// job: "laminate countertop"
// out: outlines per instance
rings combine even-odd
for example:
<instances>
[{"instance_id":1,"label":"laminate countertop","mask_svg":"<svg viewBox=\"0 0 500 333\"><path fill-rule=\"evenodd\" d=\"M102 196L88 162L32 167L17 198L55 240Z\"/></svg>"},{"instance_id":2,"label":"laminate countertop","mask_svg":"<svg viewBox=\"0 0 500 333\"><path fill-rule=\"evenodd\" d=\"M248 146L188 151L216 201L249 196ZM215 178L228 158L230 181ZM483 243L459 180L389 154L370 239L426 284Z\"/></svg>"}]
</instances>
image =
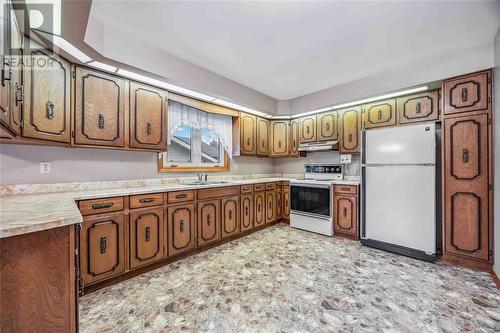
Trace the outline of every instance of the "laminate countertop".
<instances>
[{"instance_id":1,"label":"laminate countertop","mask_svg":"<svg viewBox=\"0 0 500 333\"><path fill-rule=\"evenodd\" d=\"M0 196L0 238L3 238L70 225L83 222L83 218L76 203L79 200L102 198L174 191L183 190L233 186L260 183L282 181L290 181L290 178L259 178L261 179L238 180L227 181L222 183L202 185L176 184L160 184L151 186L131 187L126 187L92 190L66 192L22 194L4 195ZM342 180L335 183L355 185L360 182L349 180Z\"/></svg>"}]
</instances>

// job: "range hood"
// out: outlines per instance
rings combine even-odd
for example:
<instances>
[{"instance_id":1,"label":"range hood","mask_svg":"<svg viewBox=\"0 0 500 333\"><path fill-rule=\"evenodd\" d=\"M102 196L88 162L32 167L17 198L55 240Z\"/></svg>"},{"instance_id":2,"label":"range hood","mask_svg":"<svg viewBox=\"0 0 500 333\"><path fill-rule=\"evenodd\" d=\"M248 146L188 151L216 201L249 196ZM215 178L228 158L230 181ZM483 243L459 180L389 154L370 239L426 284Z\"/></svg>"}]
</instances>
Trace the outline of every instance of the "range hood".
<instances>
[{"instance_id":1,"label":"range hood","mask_svg":"<svg viewBox=\"0 0 500 333\"><path fill-rule=\"evenodd\" d=\"M298 151L303 151L307 152L320 151L334 150L338 150L338 140L333 140L335 141L317 142L303 144L299 144Z\"/></svg>"}]
</instances>

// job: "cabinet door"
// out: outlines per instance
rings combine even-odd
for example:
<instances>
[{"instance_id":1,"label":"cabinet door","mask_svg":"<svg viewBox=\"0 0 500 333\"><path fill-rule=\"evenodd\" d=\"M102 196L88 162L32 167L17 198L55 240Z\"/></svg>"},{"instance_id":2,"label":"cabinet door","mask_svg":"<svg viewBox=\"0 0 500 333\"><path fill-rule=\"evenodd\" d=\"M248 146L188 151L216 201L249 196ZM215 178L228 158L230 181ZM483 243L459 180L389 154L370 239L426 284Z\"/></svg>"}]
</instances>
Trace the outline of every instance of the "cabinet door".
<instances>
[{"instance_id":1,"label":"cabinet door","mask_svg":"<svg viewBox=\"0 0 500 333\"><path fill-rule=\"evenodd\" d=\"M265 196L265 201L266 205L265 209L266 223L274 222L276 219L276 197L274 189L273 191L266 191Z\"/></svg>"},{"instance_id":2,"label":"cabinet door","mask_svg":"<svg viewBox=\"0 0 500 333\"><path fill-rule=\"evenodd\" d=\"M341 126L340 149L340 153L359 153L360 149L360 144L359 139L361 128L360 124L360 120L361 108L358 106L341 111Z\"/></svg>"},{"instance_id":3,"label":"cabinet door","mask_svg":"<svg viewBox=\"0 0 500 333\"><path fill-rule=\"evenodd\" d=\"M489 184L488 175L489 166L488 139L488 118L486 114L474 116L450 118L444 120L444 173L445 243L445 252L483 260L489 260L489 232L490 228L488 188Z\"/></svg>"},{"instance_id":4,"label":"cabinet door","mask_svg":"<svg viewBox=\"0 0 500 333\"><path fill-rule=\"evenodd\" d=\"M30 51L29 58L31 65L25 69L23 126L22 137L44 140L68 143L70 143L71 130L70 127L70 114L71 110L70 103L70 64L63 59L55 57L44 51L43 50Z\"/></svg>"},{"instance_id":5,"label":"cabinet door","mask_svg":"<svg viewBox=\"0 0 500 333\"><path fill-rule=\"evenodd\" d=\"M454 78L443 82L444 110L445 115L453 114L463 112L487 110L490 106L491 100L491 71L484 71Z\"/></svg>"},{"instance_id":6,"label":"cabinet door","mask_svg":"<svg viewBox=\"0 0 500 333\"><path fill-rule=\"evenodd\" d=\"M283 203L282 190L282 186L277 186L277 187L275 191L276 212L275 220L281 220L283 213Z\"/></svg>"},{"instance_id":7,"label":"cabinet door","mask_svg":"<svg viewBox=\"0 0 500 333\"><path fill-rule=\"evenodd\" d=\"M121 147L125 147L124 133L126 98L126 89L127 81L121 78L88 69L81 68L77 68L76 73L75 114L75 144L102 146Z\"/></svg>"},{"instance_id":8,"label":"cabinet door","mask_svg":"<svg viewBox=\"0 0 500 333\"><path fill-rule=\"evenodd\" d=\"M316 116L314 115L312 116L304 117L300 119L300 143L316 142L317 139L316 134Z\"/></svg>"},{"instance_id":9,"label":"cabinet door","mask_svg":"<svg viewBox=\"0 0 500 333\"><path fill-rule=\"evenodd\" d=\"M0 122L2 126L10 130L10 124L12 111L11 110L11 83L12 71L9 66L7 66L4 64L10 60L7 60L8 56L2 56L2 61L3 67L2 72L2 76L0 84Z\"/></svg>"},{"instance_id":10,"label":"cabinet door","mask_svg":"<svg viewBox=\"0 0 500 333\"><path fill-rule=\"evenodd\" d=\"M290 189L289 185L284 185L283 188L282 198L283 202L283 206L282 219L287 220L289 220L290 216Z\"/></svg>"},{"instance_id":11,"label":"cabinet door","mask_svg":"<svg viewBox=\"0 0 500 333\"><path fill-rule=\"evenodd\" d=\"M91 284L117 275L125 271L125 250L126 246L125 241L125 215L121 213L116 214L86 219L82 222L82 229L80 233L81 263L82 277L85 285Z\"/></svg>"},{"instance_id":12,"label":"cabinet door","mask_svg":"<svg viewBox=\"0 0 500 333\"><path fill-rule=\"evenodd\" d=\"M336 195L334 197L334 207L335 211L334 220L334 231L340 233L351 235L357 238L358 232L358 224L357 203L356 196Z\"/></svg>"},{"instance_id":13,"label":"cabinet door","mask_svg":"<svg viewBox=\"0 0 500 333\"><path fill-rule=\"evenodd\" d=\"M363 105L363 125L365 129L381 127L390 126L394 126L396 123L396 106L395 108L396 101L394 98L389 100L380 101L369 104Z\"/></svg>"},{"instance_id":14,"label":"cabinet door","mask_svg":"<svg viewBox=\"0 0 500 333\"><path fill-rule=\"evenodd\" d=\"M168 241L168 256L174 255L193 249L195 246L195 231L193 227L195 222L195 217L194 204L187 204L185 205L169 206L167 209L167 237L165 237Z\"/></svg>"},{"instance_id":15,"label":"cabinet door","mask_svg":"<svg viewBox=\"0 0 500 333\"><path fill-rule=\"evenodd\" d=\"M21 123L23 99L23 72L21 64L18 62L16 66L12 66L11 81L11 91L10 96L11 102L10 107L11 113L10 126L10 130L17 135L21 134ZM10 25L11 39L11 55L19 57L20 60L23 55L24 34L21 31L15 15L11 15Z\"/></svg>"},{"instance_id":16,"label":"cabinet door","mask_svg":"<svg viewBox=\"0 0 500 333\"><path fill-rule=\"evenodd\" d=\"M167 91L131 81L130 86L130 147L156 150L163 151L166 149L167 130Z\"/></svg>"},{"instance_id":17,"label":"cabinet door","mask_svg":"<svg viewBox=\"0 0 500 333\"><path fill-rule=\"evenodd\" d=\"M269 121L265 119L261 118L257 118L257 155L262 156L268 156L269 154L269 143L268 139L269 133Z\"/></svg>"},{"instance_id":18,"label":"cabinet door","mask_svg":"<svg viewBox=\"0 0 500 333\"><path fill-rule=\"evenodd\" d=\"M261 192L256 192L254 195L255 215L254 226L260 226L265 224L266 222L265 205L265 192L263 191Z\"/></svg>"},{"instance_id":19,"label":"cabinet door","mask_svg":"<svg viewBox=\"0 0 500 333\"><path fill-rule=\"evenodd\" d=\"M281 121L272 121L270 125L270 137L271 141L270 150L270 156L288 156L289 153L288 148L289 132L288 134L289 122L285 121L279 120Z\"/></svg>"},{"instance_id":20,"label":"cabinet door","mask_svg":"<svg viewBox=\"0 0 500 333\"><path fill-rule=\"evenodd\" d=\"M241 202L241 216L240 220L241 222L241 231L249 230L253 227L254 213L254 205L253 194L249 194L247 195L242 195L240 200Z\"/></svg>"},{"instance_id":21,"label":"cabinet door","mask_svg":"<svg viewBox=\"0 0 500 333\"><path fill-rule=\"evenodd\" d=\"M397 99L397 109L399 124L405 124L426 121L434 121L439 119L439 90L435 90L433 91L425 92L407 96L401 97Z\"/></svg>"},{"instance_id":22,"label":"cabinet door","mask_svg":"<svg viewBox=\"0 0 500 333\"><path fill-rule=\"evenodd\" d=\"M221 217L221 226L222 238L237 234L240 230L239 207L239 196L232 197L221 199L221 208L222 212Z\"/></svg>"},{"instance_id":23,"label":"cabinet door","mask_svg":"<svg viewBox=\"0 0 500 333\"><path fill-rule=\"evenodd\" d=\"M203 201L198 203L198 246L202 246L219 240L221 239L220 220L219 212L220 210L219 206L220 204L219 198L215 200Z\"/></svg>"},{"instance_id":24,"label":"cabinet door","mask_svg":"<svg viewBox=\"0 0 500 333\"><path fill-rule=\"evenodd\" d=\"M298 157L299 155L298 147L299 143L300 122L298 119L292 119L290 122L290 150L289 155L292 157Z\"/></svg>"},{"instance_id":25,"label":"cabinet door","mask_svg":"<svg viewBox=\"0 0 500 333\"><path fill-rule=\"evenodd\" d=\"M323 141L338 140L338 116L337 111L330 111L330 112L319 114L317 116L317 141Z\"/></svg>"},{"instance_id":26,"label":"cabinet door","mask_svg":"<svg viewBox=\"0 0 500 333\"><path fill-rule=\"evenodd\" d=\"M255 155L257 151L256 148L256 140L257 122L257 118L256 116L244 113L240 113L240 154L245 155Z\"/></svg>"},{"instance_id":27,"label":"cabinet door","mask_svg":"<svg viewBox=\"0 0 500 333\"><path fill-rule=\"evenodd\" d=\"M163 209L161 208L149 209L130 213L129 219L130 249L130 268L136 268L148 264L161 259L163 256L164 244Z\"/></svg>"}]
</instances>

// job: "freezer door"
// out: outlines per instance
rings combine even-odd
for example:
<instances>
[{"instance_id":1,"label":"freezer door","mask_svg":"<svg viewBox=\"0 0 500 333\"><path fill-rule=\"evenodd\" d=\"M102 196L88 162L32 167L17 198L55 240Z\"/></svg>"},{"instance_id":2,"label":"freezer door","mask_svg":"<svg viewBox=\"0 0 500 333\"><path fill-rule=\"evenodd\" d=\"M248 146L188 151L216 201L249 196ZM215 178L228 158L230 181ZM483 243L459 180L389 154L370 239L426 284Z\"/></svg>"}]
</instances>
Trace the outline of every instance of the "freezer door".
<instances>
[{"instance_id":1,"label":"freezer door","mask_svg":"<svg viewBox=\"0 0 500 333\"><path fill-rule=\"evenodd\" d=\"M371 129L363 132L363 164L434 164L436 159L436 146L435 123L417 124L415 125L376 129Z\"/></svg>"},{"instance_id":2,"label":"freezer door","mask_svg":"<svg viewBox=\"0 0 500 333\"><path fill-rule=\"evenodd\" d=\"M433 255L436 251L435 167L431 166L379 166L375 167L365 166L363 170L363 185L362 218L362 238L380 241L426 252Z\"/></svg>"}]
</instances>

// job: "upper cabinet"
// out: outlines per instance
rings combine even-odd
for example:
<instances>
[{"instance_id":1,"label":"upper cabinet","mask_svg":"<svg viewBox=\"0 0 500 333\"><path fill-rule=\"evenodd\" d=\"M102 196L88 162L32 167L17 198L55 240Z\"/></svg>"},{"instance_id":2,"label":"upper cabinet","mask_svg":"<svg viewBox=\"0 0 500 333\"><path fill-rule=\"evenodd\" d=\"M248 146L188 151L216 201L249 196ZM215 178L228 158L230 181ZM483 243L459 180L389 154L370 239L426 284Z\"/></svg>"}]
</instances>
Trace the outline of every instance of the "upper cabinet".
<instances>
[{"instance_id":1,"label":"upper cabinet","mask_svg":"<svg viewBox=\"0 0 500 333\"><path fill-rule=\"evenodd\" d=\"M243 155L255 155L257 150L256 147L257 116L240 112L239 121L240 119L240 153Z\"/></svg>"},{"instance_id":2,"label":"upper cabinet","mask_svg":"<svg viewBox=\"0 0 500 333\"><path fill-rule=\"evenodd\" d=\"M316 115L317 123L317 141L323 141L338 140L338 116L337 111L332 111Z\"/></svg>"},{"instance_id":3,"label":"upper cabinet","mask_svg":"<svg viewBox=\"0 0 500 333\"><path fill-rule=\"evenodd\" d=\"M491 71L486 71L470 74L454 78L443 82L444 111L444 115L449 115L464 112L488 110L491 103Z\"/></svg>"},{"instance_id":4,"label":"upper cabinet","mask_svg":"<svg viewBox=\"0 0 500 333\"><path fill-rule=\"evenodd\" d=\"M313 116L309 116L301 118L300 119L300 143L306 143L315 142L317 141L316 130L316 115L311 115Z\"/></svg>"},{"instance_id":5,"label":"upper cabinet","mask_svg":"<svg viewBox=\"0 0 500 333\"><path fill-rule=\"evenodd\" d=\"M88 69L78 67L76 70L76 79L75 86L76 90L75 99L75 136L74 140L75 144L99 146L121 147L125 147L125 136L124 132L127 94L126 88L128 82L124 79Z\"/></svg>"},{"instance_id":6,"label":"upper cabinet","mask_svg":"<svg viewBox=\"0 0 500 333\"><path fill-rule=\"evenodd\" d=\"M439 105L440 89L436 90L430 91L397 98L397 106L398 120L399 124L405 124L426 121L436 121L439 117Z\"/></svg>"},{"instance_id":7,"label":"upper cabinet","mask_svg":"<svg viewBox=\"0 0 500 333\"><path fill-rule=\"evenodd\" d=\"M41 50L34 50L26 55L31 65L24 72L24 91L23 136L27 138L37 139L60 142L69 144L71 138L70 117L71 119L70 94L70 75L71 71L70 64L66 61ZM45 67L39 67L41 63ZM47 63L51 65L47 69Z\"/></svg>"},{"instance_id":8,"label":"upper cabinet","mask_svg":"<svg viewBox=\"0 0 500 333\"><path fill-rule=\"evenodd\" d=\"M269 136L271 141L269 156L288 156L289 152L288 144L289 136L288 132L289 126L289 121L283 120L277 120L275 121L271 121L270 124Z\"/></svg>"},{"instance_id":9,"label":"upper cabinet","mask_svg":"<svg viewBox=\"0 0 500 333\"><path fill-rule=\"evenodd\" d=\"M292 157L298 157L299 155L298 147L299 143L300 123L299 119L291 119L290 122L290 131L289 129L290 136L290 140L289 144L290 146L289 155Z\"/></svg>"},{"instance_id":10,"label":"upper cabinet","mask_svg":"<svg viewBox=\"0 0 500 333\"><path fill-rule=\"evenodd\" d=\"M268 156L269 154L269 121L265 119L261 118L257 118L257 155L262 156Z\"/></svg>"},{"instance_id":11,"label":"upper cabinet","mask_svg":"<svg viewBox=\"0 0 500 333\"><path fill-rule=\"evenodd\" d=\"M360 137L361 125L360 121L361 113L361 106L356 106L351 108L345 109L339 112L341 115L341 126L340 149L340 153L359 153L360 149Z\"/></svg>"},{"instance_id":12,"label":"upper cabinet","mask_svg":"<svg viewBox=\"0 0 500 333\"><path fill-rule=\"evenodd\" d=\"M389 99L385 100L363 105L362 107L363 119L363 128L365 129L381 127L390 126L394 126L396 123L396 99Z\"/></svg>"},{"instance_id":13,"label":"upper cabinet","mask_svg":"<svg viewBox=\"0 0 500 333\"><path fill-rule=\"evenodd\" d=\"M130 147L135 148L155 149L162 151L166 149L167 129L167 91L163 90L139 83L131 82L130 85Z\"/></svg>"}]
</instances>

